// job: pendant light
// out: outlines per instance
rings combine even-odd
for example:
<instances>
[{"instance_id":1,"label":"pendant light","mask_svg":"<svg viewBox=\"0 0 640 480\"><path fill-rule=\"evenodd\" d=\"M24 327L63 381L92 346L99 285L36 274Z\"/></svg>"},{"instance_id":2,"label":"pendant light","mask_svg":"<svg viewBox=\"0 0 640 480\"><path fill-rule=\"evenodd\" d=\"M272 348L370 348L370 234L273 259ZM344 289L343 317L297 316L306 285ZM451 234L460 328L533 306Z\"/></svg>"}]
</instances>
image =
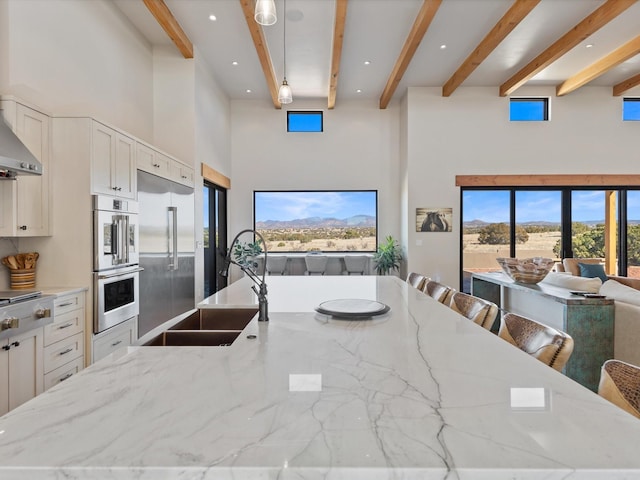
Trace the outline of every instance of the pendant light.
<instances>
[{"instance_id":1,"label":"pendant light","mask_svg":"<svg viewBox=\"0 0 640 480\"><path fill-rule=\"evenodd\" d=\"M265 26L269 26L275 24L277 20L275 2L275 0L256 0L254 16L255 21L259 24Z\"/></svg>"},{"instance_id":2,"label":"pendant light","mask_svg":"<svg viewBox=\"0 0 640 480\"><path fill-rule=\"evenodd\" d=\"M278 96L278 101L282 104L288 104L293 101L291 88L288 84L286 78L286 0L284 0L284 9L283 32L284 32L283 36L284 40L283 45L283 69L284 73L283 78L283 82L279 89Z\"/></svg>"}]
</instances>

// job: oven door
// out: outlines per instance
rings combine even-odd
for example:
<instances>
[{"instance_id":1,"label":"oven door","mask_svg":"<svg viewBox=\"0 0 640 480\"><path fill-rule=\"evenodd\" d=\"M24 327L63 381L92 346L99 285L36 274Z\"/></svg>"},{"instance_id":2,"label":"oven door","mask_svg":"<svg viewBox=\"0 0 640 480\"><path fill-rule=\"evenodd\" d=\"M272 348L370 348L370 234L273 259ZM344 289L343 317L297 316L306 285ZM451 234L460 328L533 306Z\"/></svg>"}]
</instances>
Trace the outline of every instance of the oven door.
<instances>
[{"instance_id":1,"label":"oven door","mask_svg":"<svg viewBox=\"0 0 640 480\"><path fill-rule=\"evenodd\" d=\"M94 333L99 333L139 314L139 272L144 269L135 266L94 273Z\"/></svg>"},{"instance_id":2,"label":"oven door","mask_svg":"<svg viewBox=\"0 0 640 480\"><path fill-rule=\"evenodd\" d=\"M94 210L94 270L98 271L116 268L120 266L135 265L139 263L138 244L138 214L120 213L101 210Z\"/></svg>"}]
</instances>

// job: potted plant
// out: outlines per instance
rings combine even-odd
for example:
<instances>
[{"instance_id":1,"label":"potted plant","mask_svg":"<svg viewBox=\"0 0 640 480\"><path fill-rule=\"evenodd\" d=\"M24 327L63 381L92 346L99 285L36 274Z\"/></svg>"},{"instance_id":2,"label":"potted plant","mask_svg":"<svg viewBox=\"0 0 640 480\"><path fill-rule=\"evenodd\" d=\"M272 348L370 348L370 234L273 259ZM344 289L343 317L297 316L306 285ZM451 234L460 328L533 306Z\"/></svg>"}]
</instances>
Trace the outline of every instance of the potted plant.
<instances>
[{"instance_id":1,"label":"potted plant","mask_svg":"<svg viewBox=\"0 0 640 480\"><path fill-rule=\"evenodd\" d=\"M235 243L233 254L235 261L240 265L250 269L256 272L258 265L256 259L263 251L260 240L248 243L242 242Z\"/></svg>"},{"instance_id":2,"label":"potted plant","mask_svg":"<svg viewBox=\"0 0 640 480\"><path fill-rule=\"evenodd\" d=\"M374 257L376 272L380 275L387 275L390 271L399 269L402 258L402 253L399 245L390 235L386 237L385 242L379 245Z\"/></svg>"}]
</instances>

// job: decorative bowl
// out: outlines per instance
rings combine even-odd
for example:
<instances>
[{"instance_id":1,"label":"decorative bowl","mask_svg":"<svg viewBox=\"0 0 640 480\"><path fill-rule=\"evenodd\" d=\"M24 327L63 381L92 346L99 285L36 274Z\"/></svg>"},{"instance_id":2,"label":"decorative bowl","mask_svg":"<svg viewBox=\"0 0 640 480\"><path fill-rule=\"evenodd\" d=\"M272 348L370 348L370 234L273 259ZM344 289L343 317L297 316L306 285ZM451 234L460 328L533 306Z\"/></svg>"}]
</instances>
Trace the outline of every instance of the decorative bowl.
<instances>
[{"instance_id":1,"label":"decorative bowl","mask_svg":"<svg viewBox=\"0 0 640 480\"><path fill-rule=\"evenodd\" d=\"M502 269L508 276L516 282L528 284L535 284L543 280L553 267L555 263L554 259L539 257L533 257L524 259L510 258L496 258Z\"/></svg>"}]
</instances>

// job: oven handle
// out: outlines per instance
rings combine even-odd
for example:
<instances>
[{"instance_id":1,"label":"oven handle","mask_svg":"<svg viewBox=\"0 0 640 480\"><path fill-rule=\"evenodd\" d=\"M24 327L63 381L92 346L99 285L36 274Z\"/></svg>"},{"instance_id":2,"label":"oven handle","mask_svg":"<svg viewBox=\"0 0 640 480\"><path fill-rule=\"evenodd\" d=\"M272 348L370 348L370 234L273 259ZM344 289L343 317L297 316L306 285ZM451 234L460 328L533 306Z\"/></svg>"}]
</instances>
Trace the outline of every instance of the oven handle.
<instances>
[{"instance_id":1,"label":"oven handle","mask_svg":"<svg viewBox=\"0 0 640 480\"><path fill-rule=\"evenodd\" d=\"M98 275L98 277L97 278L101 280L125 275L133 273L136 273L144 271L144 268L140 267L134 269L125 271L118 271L117 273L105 274Z\"/></svg>"}]
</instances>

